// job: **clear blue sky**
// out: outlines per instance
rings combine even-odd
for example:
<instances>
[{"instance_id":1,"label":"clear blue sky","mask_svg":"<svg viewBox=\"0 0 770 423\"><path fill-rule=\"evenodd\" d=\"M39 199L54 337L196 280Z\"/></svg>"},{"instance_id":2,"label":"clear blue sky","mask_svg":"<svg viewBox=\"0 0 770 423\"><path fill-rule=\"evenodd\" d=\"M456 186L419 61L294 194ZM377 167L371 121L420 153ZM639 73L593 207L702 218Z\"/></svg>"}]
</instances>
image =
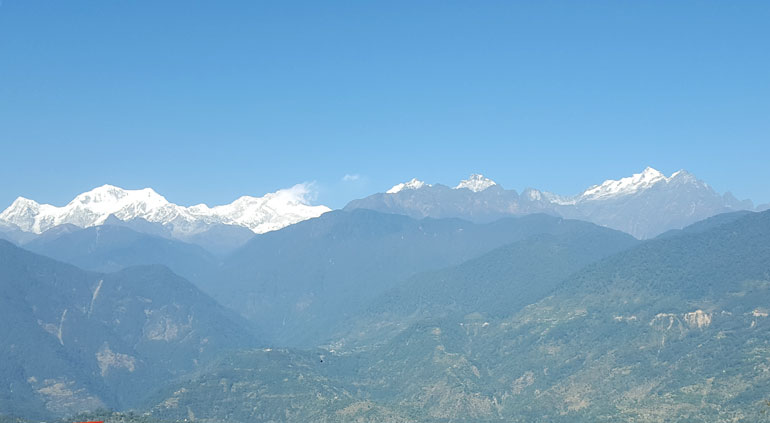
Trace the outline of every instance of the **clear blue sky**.
<instances>
[{"instance_id":1,"label":"clear blue sky","mask_svg":"<svg viewBox=\"0 0 770 423\"><path fill-rule=\"evenodd\" d=\"M592 184L638 172L649 164L668 174L684 167L716 188L759 203L770 201L770 1L464 1L285 1L107 1L1 0L0 19L0 210L19 195L61 205L78 193L108 182L131 189L150 186L179 204L228 202L243 194L258 195L305 181L317 181L318 201L335 207L413 177L449 185L473 172L482 172L507 188L533 187L571 195ZM361 176L357 181L342 181L345 174Z\"/></svg>"}]
</instances>

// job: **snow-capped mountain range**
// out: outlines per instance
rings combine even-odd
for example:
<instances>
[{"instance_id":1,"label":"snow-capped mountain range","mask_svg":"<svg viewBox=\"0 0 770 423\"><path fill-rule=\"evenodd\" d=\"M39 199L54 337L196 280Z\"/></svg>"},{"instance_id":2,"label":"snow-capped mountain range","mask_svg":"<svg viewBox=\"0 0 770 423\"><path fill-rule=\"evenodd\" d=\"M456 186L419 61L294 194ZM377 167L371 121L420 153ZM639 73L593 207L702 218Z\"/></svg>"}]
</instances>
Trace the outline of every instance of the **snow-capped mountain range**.
<instances>
[{"instance_id":1,"label":"snow-capped mountain range","mask_svg":"<svg viewBox=\"0 0 770 423\"><path fill-rule=\"evenodd\" d=\"M667 184L673 181L686 178L690 182L702 185L703 188L708 188L707 184L696 179L685 170L674 172L670 177L666 177L663 173L651 167L647 167L640 173L617 180L606 180L602 184L591 186L583 192L573 197L564 197L553 193L531 189L527 190L530 199L537 200L544 198L556 204L565 205L571 205L587 201L602 200L631 195L650 188L659 183ZM480 192L497 185L496 182L480 174L471 174L469 178L462 181L452 189L468 189L473 192ZM418 179L414 178L407 182L397 184L385 193L394 194L404 190L414 190L434 186Z\"/></svg>"},{"instance_id":2,"label":"snow-capped mountain range","mask_svg":"<svg viewBox=\"0 0 770 423\"><path fill-rule=\"evenodd\" d=\"M738 201L729 193L720 196L707 184L683 169L667 176L649 166L640 173L592 186L576 196L565 196L529 188L520 194L513 190L507 190L492 180L480 174L473 174L453 187L429 183L416 179L397 184L385 192L349 202L345 209L365 208L390 213L404 214L416 218L461 218L477 222L485 222L508 216L542 213L589 221L626 232L644 240L671 229L677 229L719 213L740 210L754 210L750 200ZM105 185L79 195L66 205L59 207L19 197L0 216L0 232L17 231L23 234L39 234L62 224L83 228L101 225L113 219L129 224L134 229L156 234L159 226L164 235L205 245L216 239L232 247L243 242L254 233L263 233L279 229L330 211L329 207L311 205L309 199L310 191L305 183L259 197L243 196L229 204L212 207L202 204L186 207L172 203L152 189L127 190L111 185ZM155 227L147 229L147 222Z\"/></svg>"},{"instance_id":3,"label":"snow-capped mountain range","mask_svg":"<svg viewBox=\"0 0 770 423\"><path fill-rule=\"evenodd\" d=\"M592 186L576 196L563 196L549 192L528 188L519 195L516 191L504 189L492 180L476 173L452 188L439 184L431 184L415 179L395 186L383 194L377 194L358 200L351 201L345 209L365 208L394 213L405 214L416 218L431 217L437 218L457 217L479 222L488 221L506 216L536 213L546 213L564 217L585 220L627 232L639 238L649 238L671 229L677 229L719 213L740 210L753 210L753 205L750 200L738 201L729 192L721 196L705 183L683 169L668 176L653 168L648 167L641 172L616 180L607 180L600 184Z\"/></svg>"},{"instance_id":4,"label":"snow-capped mountain range","mask_svg":"<svg viewBox=\"0 0 770 423\"><path fill-rule=\"evenodd\" d=\"M699 180L685 170L680 170L667 177L661 172L648 166L642 172L616 180L607 180L600 184L592 186L576 196L570 197L565 197L552 193L530 189L531 195L537 196L538 194L555 204L562 205L573 205L595 201L607 201L634 195L656 187L660 188L672 184L688 184L707 191L711 189L705 182Z\"/></svg>"},{"instance_id":5,"label":"snow-capped mountain range","mask_svg":"<svg viewBox=\"0 0 770 423\"><path fill-rule=\"evenodd\" d=\"M579 199L584 200L593 200L615 196L629 195L650 187L658 183L662 182L666 183L683 173L684 171L675 172L671 177L667 177L662 173L648 166L643 172L617 180L608 180L599 185L592 186L579 195Z\"/></svg>"},{"instance_id":6,"label":"snow-capped mountain range","mask_svg":"<svg viewBox=\"0 0 770 423\"><path fill-rule=\"evenodd\" d=\"M243 196L229 204L213 207L203 204L187 207L172 203L152 189L127 190L111 185L104 185L77 196L65 206L58 207L48 204L42 204L19 196L10 207L0 213L0 222L13 226L25 232L40 233L59 225L68 224L83 228L104 224L112 216L122 221L142 219L148 222L160 224L169 229L172 234L183 237L202 232L214 225L231 225L245 227L255 233L262 233L279 229L297 222L318 216L330 210L327 206L311 206L308 201L309 190L305 184L299 184L290 188L267 194L262 197Z\"/></svg>"}]
</instances>

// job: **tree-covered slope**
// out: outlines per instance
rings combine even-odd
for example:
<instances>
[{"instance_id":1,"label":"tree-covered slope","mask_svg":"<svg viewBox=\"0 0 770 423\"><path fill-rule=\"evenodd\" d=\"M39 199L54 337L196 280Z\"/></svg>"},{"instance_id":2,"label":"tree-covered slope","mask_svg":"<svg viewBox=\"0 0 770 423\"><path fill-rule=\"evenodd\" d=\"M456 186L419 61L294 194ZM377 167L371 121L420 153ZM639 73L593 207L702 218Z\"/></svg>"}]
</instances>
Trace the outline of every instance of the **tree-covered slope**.
<instances>
[{"instance_id":1,"label":"tree-covered slope","mask_svg":"<svg viewBox=\"0 0 770 423\"><path fill-rule=\"evenodd\" d=\"M408 217L365 210L356 210L351 212L334 211L274 232L256 236L244 247L225 260L222 273L203 288L213 296L255 322L279 345L314 346L330 337L338 323L362 311L367 302L409 277L423 271L435 270L471 259L500 246L538 234L562 234L586 227L597 228L593 224L540 215L504 219L488 224L475 224L457 219L430 219L416 220Z\"/></svg>"},{"instance_id":2,"label":"tree-covered slope","mask_svg":"<svg viewBox=\"0 0 770 423\"><path fill-rule=\"evenodd\" d=\"M357 403L412 421L451 422L515 421L519 422L678 421L764 421L770 389L770 213L760 213L698 231L648 242L599 261L568 277L548 296L509 314L480 306L471 314L427 317L413 323L378 347L356 353L309 355L302 365L253 357L229 368L236 369L251 361L255 368L272 368L261 389L237 389L258 378L235 371L223 379L224 368L206 372L168 390L152 407L152 412L183 417L189 408L202 409L207 421L298 421L317 415L321 421ZM292 403L268 403L276 398L289 398L280 387L298 383L287 392L297 393L316 385L297 382L309 377L337 395L339 402L302 400ZM282 415L248 414L247 410L292 410ZM213 395L215 389L230 389L222 398ZM318 400L335 397L321 393ZM448 291L457 289L450 284L444 287ZM224 388L214 383L225 380Z\"/></svg>"},{"instance_id":3,"label":"tree-covered slope","mask_svg":"<svg viewBox=\"0 0 770 423\"><path fill-rule=\"evenodd\" d=\"M243 351L229 356L180 384L174 385L155 395L155 404L147 410L153 420L166 421L181 421L185 419L200 421L272 422L408 422L413 420L391 408L379 406L375 402L360 398L360 389L353 380L345 379L351 375L349 362L329 355L323 351L302 351L266 349Z\"/></svg>"},{"instance_id":4,"label":"tree-covered slope","mask_svg":"<svg viewBox=\"0 0 770 423\"><path fill-rule=\"evenodd\" d=\"M104 407L131 407L147 393L172 377L194 369L223 351L255 345L255 339L248 326L236 315L220 306L190 283L161 266L132 267L119 272L106 274L90 272L26 251L0 240L0 340L0 378L5 385L0 391L0 414L42 418Z\"/></svg>"},{"instance_id":5,"label":"tree-covered slope","mask_svg":"<svg viewBox=\"0 0 770 423\"><path fill-rule=\"evenodd\" d=\"M466 421L502 420L511 421L762 421L770 386L770 323L767 319L770 296L770 213L754 214L706 231L647 243L604 260L567 279L554 294L504 319L493 319L480 313L459 319L424 321L413 326L373 355L359 373L372 379L371 389L383 390L383 405L397 404L411 410L423 410L426 418ZM440 404L467 404L448 413Z\"/></svg>"},{"instance_id":6,"label":"tree-covered slope","mask_svg":"<svg viewBox=\"0 0 770 423\"><path fill-rule=\"evenodd\" d=\"M377 298L367 305L366 310L343 323L331 345L335 349L367 348L384 342L395 333L412 323L428 317L432 318L480 313L492 318L501 318L543 298L568 276L595 261L638 244L633 237L621 232L588 224L574 225L558 234L539 234L496 249L479 257L449 268L417 274Z\"/></svg>"}]
</instances>

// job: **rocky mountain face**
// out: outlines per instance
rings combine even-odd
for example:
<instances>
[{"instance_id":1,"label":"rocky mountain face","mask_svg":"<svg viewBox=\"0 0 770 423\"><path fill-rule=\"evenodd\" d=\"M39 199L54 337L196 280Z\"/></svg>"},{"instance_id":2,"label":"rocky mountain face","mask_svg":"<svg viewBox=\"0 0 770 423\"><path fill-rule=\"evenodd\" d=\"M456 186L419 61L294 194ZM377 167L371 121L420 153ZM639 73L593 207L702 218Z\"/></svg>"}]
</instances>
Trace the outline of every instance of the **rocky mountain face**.
<instances>
[{"instance_id":1,"label":"rocky mountain face","mask_svg":"<svg viewBox=\"0 0 770 423\"><path fill-rule=\"evenodd\" d=\"M640 239L647 239L671 229L679 229L692 223L717 214L739 210L753 210L753 204L749 201L739 201L730 194L719 195L707 184L685 171L679 171L667 177L658 171L648 167L643 172L618 180L609 180L589 188L577 196L566 197L529 188L520 195L515 190L505 190L492 181L480 175L473 175L453 188L440 185L431 185L415 180L405 184L399 184L387 192L352 201L344 209L349 210L360 208L403 214L416 218L431 217L457 217L477 222L489 221L505 216L535 213L546 213L567 218L585 220L629 233Z\"/></svg>"},{"instance_id":2,"label":"rocky mountain face","mask_svg":"<svg viewBox=\"0 0 770 423\"><path fill-rule=\"evenodd\" d=\"M27 242L37 237L37 234L30 232L25 232L21 230L15 225L0 221L0 238L14 243L19 244Z\"/></svg>"},{"instance_id":3,"label":"rocky mountain face","mask_svg":"<svg viewBox=\"0 0 770 423\"><path fill-rule=\"evenodd\" d=\"M202 293L190 283L161 266L132 267L116 273L100 273L88 272L21 249L5 241L0 241L0 340L0 375L4 388L0 390L0 409L3 413L42 419L102 408L132 407L151 390L177 376L198 368L228 349L242 348L257 345L249 325Z\"/></svg>"}]
</instances>

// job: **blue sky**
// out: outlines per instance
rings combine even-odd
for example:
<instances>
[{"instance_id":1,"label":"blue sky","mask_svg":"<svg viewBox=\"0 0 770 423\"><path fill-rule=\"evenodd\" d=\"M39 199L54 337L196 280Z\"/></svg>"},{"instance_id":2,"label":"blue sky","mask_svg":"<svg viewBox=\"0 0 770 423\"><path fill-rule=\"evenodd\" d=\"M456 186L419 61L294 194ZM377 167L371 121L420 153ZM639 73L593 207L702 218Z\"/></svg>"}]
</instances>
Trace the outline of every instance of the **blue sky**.
<instances>
[{"instance_id":1,"label":"blue sky","mask_svg":"<svg viewBox=\"0 0 770 423\"><path fill-rule=\"evenodd\" d=\"M335 207L412 177L452 185L472 172L482 172L507 188L534 187L568 195L608 178L627 176L650 165L668 174L684 167L716 188L759 203L770 202L770 11L770 2L572 1L418 1L270 2L244 1L75 1L1 0L0 19L0 209L19 195L61 205L78 193L106 183L132 188L151 186L177 204L229 202L243 194L257 195L314 180L319 202Z\"/></svg>"}]
</instances>

